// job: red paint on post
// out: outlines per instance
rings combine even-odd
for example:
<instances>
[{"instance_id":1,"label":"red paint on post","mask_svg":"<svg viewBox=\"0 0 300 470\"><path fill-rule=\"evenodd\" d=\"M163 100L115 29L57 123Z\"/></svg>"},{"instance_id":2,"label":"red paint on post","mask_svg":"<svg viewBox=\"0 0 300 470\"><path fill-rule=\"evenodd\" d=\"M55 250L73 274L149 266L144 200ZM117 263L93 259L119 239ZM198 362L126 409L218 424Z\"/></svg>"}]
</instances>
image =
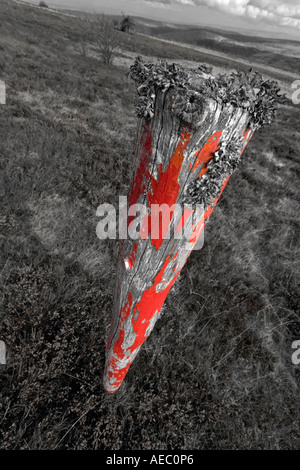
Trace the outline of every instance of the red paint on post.
<instances>
[{"instance_id":1,"label":"red paint on post","mask_svg":"<svg viewBox=\"0 0 300 470\"><path fill-rule=\"evenodd\" d=\"M118 369L117 366L117 362L118 362L116 358L112 358L112 359L110 363L111 367L113 368L115 372L108 372L109 379L115 378L114 384L115 390L111 391L107 392L111 394L113 393L118 389L127 373L131 365L131 362L128 362L125 367Z\"/></svg>"},{"instance_id":2,"label":"red paint on post","mask_svg":"<svg viewBox=\"0 0 300 470\"><path fill-rule=\"evenodd\" d=\"M252 137L254 132L249 129L251 128L248 128L245 133L243 139L243 140L245 143L245 144L241 152L241 156L242 155L247 145Z\"/></svg>"},{"instance_id":3,"label":"red paint on post","mask_svg":"<svg viewBox=\"0 0 300 470\"><path fill-rule=\"evenodd\" d=\"M218 150L219 146L219 141L222 135L222 131L218 131L213 134L207 141L204 145L196 154L196 160L194 164L193 173L197 170L199 166L203 166L202 167L199 177L200 177L207 171L206 168L207 163L213 158L215 152Z\"/></svg>"},{"instance_id":4,"label":"red paint on post","mask_svg":"<svg viewBox=\"0 0 300 470\"><path fill-rule=\"evenodd\" d=\"M119 388L136 354L149 335L170 290L174 284L204 228L206 219L210 217L231 175L224 179L219 196L211 201L201 218L197 215L194 224L188 229L193 232L188 236L190 245L185 253L181 248L174 255L175 243L168 253L161 250L156 259L162 259L162 265L158 273L153 269L144 283L142 279L132 277L130 281L130 291L125 302L127 291L122 291L123 300L122 307L118 313L115 329L108 342L107 349L112 345L108 355L106 368L108 380L106 386L108 392L113 393ZM170 208L177 203L180 192L185 183L180 176L188 145L193 135L187 130L182 132L165 171L161 163L157 170L157 180L150 171L154 165L152 151L152 139L150 122L144 122L140 142L140 163L133 181L129 198L129 204L134 205L144 194L149 208L154 204L160 206L165 204ZM157 251L161 246L173 216L173 211L170 211L170 220L168 225L163 224L157 219L159 226L159 236L157 240L152 237L151 224L151 212L145 216L140 233L140 240L135 241L126 262L130 270L135 265L138 247L151 233L151 246L147 245L147 254L143 260L148 263L154 253L153 246ZM195 162L188 168L194 173L198 170L200 178L205 174L207 163L211 160L218 149L222 131L218 131L208 138L203 146L194 156ZM184 211L176 229L177 233L182 231L193 211L189 206ZM249 129L243 130L243 139L245 143L242 154L253 133ZM133 219L128 217L128 226ZM140 257L138 269L142 264ZM144 273L148 274L147 268Z\"/></svg>"},{"instance_id":5,"label":"red paint on post","mask_svg":"<svg viewBox=\"0 0 300 470\"><path fill-rule=\"evenodd\" d=\"M120 311L119 327L120 326L121 327L119 336L117 340L114 345L113 349L114 353L118 355L122 360L123 357L123 351L121 348L121 344L123 343L124 335L124 330L122 326L128 317L130 313L132 306L132 302L133 300L131 292L129 292L127 301L123 307ZM109 339L107 343L106 348L107 349L110 347L111 343L111 335L109 335Z\"/></svg>"},{"instance_id":6,"label":"red paint on post","mask_svg":"<svg viewBox=\"0 0 300 470\"><path fill-rule=\"evenodd\" d=\"M178 251L171 259L169 255L155 278L153 284L148 290L144 291L140 301L135 305L131 321L135 338L133 343L128 348L124 348L125 332L125 323L131 311L132 305L132 294L129 292L128 300L120 312L119 333L113 347L113 355L107 365L109 378L113 383L114 390L108 391L111 393L118 389L129 369L131 362L127 363L125 367L119 368L120 364L126 355L132 354L147 338L151 331L147 331L153 317L158 315L167 296L171 288L179 275L180 270L176 272L172 271L174 275L170 281L163 281L164 273L169 263L175 260L178 255ZM157 291L157 287L166 282L166 287Z\"/></svg>"},{"instance_id":7,"label":"red paint on post","mask_svg":"<svg viewBox=\"0 0 300 470\"><path fill-rule=\"evenodd\" d=\"M158 315L169 292L180 272L175 273L172 279L169 282L163 281L163 275L169 263L178 257L178 251L173 258L167 257L160 271L155 278L152 286L144 292L140 301L136 305L132 319L133 329L136 334L136 337L134 342L130 348L131 352L142 344L148 336L150 334L146 334L147 329L152 319L156 315ZM157 291L157 286L165 282L166 284L165 288ZM136 313L138 313L136 321L134 318Z\"/></svg>"},{"instance_id":8,"label":"red paint on post","mask_svg":"<svg viewBox=\"0 0 300 470\"><path fill-rule=\"evenodd\" d=\"M128 259L126 260L128 264L130 270L133 266L135 261L138 245L138 244L139 243L135 242L130 255Z\"/></svg>"},{"instance_id":9,"label":"red paint on post","mask_svg":"<svg viewBox=\"0 0 300 470\"><path fill-rule=\"evenodd\" d=\"M191 133L186 131L181 134L179 142L169 162L167 169L163 173L162 168L162 163L159 167L158 172L158 179L156 180L153 176L148 173L148 175L150 182L150 189L148 192L147 197L150 209L152 204L163 205L161 204L166 204L171 208L177 201L180 189L180 184L178 183L178 179L184 158L184 153L191 138ZM170 210L170 219L169 224L162 224L162 214L160 214L158 230L159 236L157 239L151 238L151 241L157 251L160 247L165 237L174 212ZM147 216L148 228L148 237L151 231L151 213Z\"/></svg>"}]
</instances>

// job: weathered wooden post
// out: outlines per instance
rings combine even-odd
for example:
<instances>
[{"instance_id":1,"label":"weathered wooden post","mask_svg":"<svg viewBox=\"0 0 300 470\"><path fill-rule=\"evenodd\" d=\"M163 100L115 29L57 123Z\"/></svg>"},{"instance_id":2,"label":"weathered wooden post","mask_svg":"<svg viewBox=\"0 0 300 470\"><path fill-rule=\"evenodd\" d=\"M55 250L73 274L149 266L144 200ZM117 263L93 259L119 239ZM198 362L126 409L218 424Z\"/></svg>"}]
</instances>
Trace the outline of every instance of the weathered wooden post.
<instances>
[{"instance_id":1,"label":"weathered wooden post","mask_svg":"<svg viewBox=\"0 0 300 470\"><path fill-rule=\"evenodd\" d=\"M128 230L132 232L137 226L130 208L137 203L147 208L139 220L139 233L136 239L129 238L121 242L118 262L113 317L107 342L106 363L104 374L104 388L111 394L118 389L141 346L151 332L169 292L203 231L205 222L210 216L255 129L273 121L277 104L281 99L276 83L263 80L258 73L235 72L228 76L213 77L206 65L194 70L186 70L175 64L170 65L160 61L156 64L148 64L137 58L131 69L131 76L135 80L139 97L136 105L139 122L135 159L135 169L128 201ZM161 211L162 220L158 217Z\"/></svg>"}]
</instances>

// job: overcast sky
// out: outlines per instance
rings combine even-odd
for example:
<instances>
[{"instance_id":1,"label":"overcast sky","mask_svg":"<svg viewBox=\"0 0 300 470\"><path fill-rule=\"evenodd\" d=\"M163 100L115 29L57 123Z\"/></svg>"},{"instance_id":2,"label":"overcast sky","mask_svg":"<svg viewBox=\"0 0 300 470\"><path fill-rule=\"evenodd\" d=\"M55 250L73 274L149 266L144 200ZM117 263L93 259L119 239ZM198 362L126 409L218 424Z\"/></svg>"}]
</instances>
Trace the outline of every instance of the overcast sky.
<instances>
[{"instance_id":1,"label":"overcast sky","mask_svg":"<svg viewBox=\"0 0 300 470\"><path fill-rule=\"evenodd\" d=\"M49 6L54 6L79 9L99 12L120 14L122 10L126 14L146 17L165 21L222 27L231 28L237 30L277 33L281 36L285 34L300 39L300 0L48 0ZM26 0L38 4L38 0Z\"/></svg>"}]
</instances>

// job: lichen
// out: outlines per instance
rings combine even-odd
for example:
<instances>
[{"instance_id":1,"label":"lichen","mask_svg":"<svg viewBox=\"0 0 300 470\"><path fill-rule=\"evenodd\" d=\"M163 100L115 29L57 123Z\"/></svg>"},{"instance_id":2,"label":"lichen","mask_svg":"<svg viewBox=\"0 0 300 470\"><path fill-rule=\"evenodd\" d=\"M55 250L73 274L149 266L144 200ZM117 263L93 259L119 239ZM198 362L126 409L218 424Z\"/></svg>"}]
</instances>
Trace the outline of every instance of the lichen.
<instances>
[{"instance_id":1,"label":"lichen","mask_svg":"<svg viewBox=\"0 0 300 470\"><path fill-rule=\"evenodd\" d=\"M230 141L227 145L221 142L218 150L214 153L213 157L206 165L206 172L199 178L194 180L188 185L184 199L184 203L189 204L203 204L206 209L219 195L225 178L232 174L237 167L240 160L243 144L242 140L238 139Z\"/></svg>"},{"instance_id":2,"label":"lichen","mask_svg":"<svg viewBox=\"0 0 300 470\"><path fill-rule=\"evenodd\" d=\"M204 64L195 69L186 69L175 63L169 64L164 61L159 61L155 64L145 62L138 56L130 70L131 76L135 81L139 97L136 103L137 116L149 120L154 116L155 99L159 90L165 92L171 88L174 88L174 102L172 109L180 118L183 122L191 124L198 118L202 110L203 98L211 98L223 106L232 106L244 108L249 112L249 117L252 129L270 124L274 121L277 105L285 101L285 96L279 94L280 90L276 81L265 80L258 72L233 71L230 75L222 74L215 77L211 74L211 68Z\"/></svg>"},{"instance_id":3,"label":"lichen","mask_svg":"<svg viewBox=\"0 0 300 470\"><path fill-rule=\"evenodd\" d=\"M130 69L130 74L136 84L137 90L139 97L136 103L136 110L138 117L150 119L154 116L154 107L157 90L166 91L171 87L186 88L188 83L188 73L176 63L170 64L163 61L159 61L155 64L147 63L143 61L140 57L137 57Z\"/></svg>"}]
</instances>

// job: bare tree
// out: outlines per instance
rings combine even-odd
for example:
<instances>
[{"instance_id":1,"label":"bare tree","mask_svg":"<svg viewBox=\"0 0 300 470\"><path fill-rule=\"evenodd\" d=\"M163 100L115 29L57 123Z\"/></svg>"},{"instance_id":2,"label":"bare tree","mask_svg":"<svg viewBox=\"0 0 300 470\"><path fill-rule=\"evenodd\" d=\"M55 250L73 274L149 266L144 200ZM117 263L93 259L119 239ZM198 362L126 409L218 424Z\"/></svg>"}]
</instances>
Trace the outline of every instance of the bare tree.
<instances>
[{"instance_id":1,"label":"bare tree","mask_svg":"<svg viewBox=\"0 0 300 470\"><path fill-rule=\"evenodd\" d=\"M99 48L103 63L107 65L111 65L113 58L116 54L118 47L119 42L118 39L118 33L115 28L112 22L107 19L103 14L93 22L94 28L95 39L96 43Z\"/></svg>"}]
</instances>

